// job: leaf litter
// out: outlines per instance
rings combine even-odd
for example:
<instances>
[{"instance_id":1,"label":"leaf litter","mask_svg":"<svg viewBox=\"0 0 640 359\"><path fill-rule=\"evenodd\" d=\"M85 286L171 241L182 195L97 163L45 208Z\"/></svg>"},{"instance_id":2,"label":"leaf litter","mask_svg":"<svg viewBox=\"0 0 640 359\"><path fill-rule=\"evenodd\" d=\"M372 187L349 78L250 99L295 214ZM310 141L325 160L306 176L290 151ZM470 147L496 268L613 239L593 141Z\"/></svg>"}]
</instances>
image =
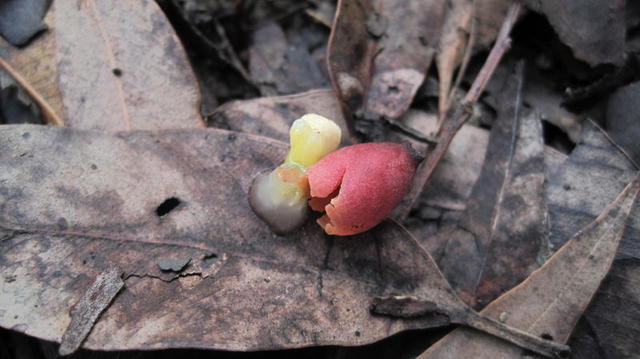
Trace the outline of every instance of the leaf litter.
<instances>
[{"instance_id":1,"label":"leaf litter","mask_svg":"<svg viewBox=\"0 0 640 359\"><path fill-rule=\"evenodd\" d=\"M52 107L68 126L76 128L117 131L136 129L200 127L204 126L199 114L199 94L195 77L180 43L161 10L154 2L127 1L115 7L92 0L79 2L54 1L47 17L53 28L26 50L9 48L7 61L31 83L38 84L37 91L46 94L45 99L53 103ZM138 43L149 43L153 46L139 47Z\"/></svg>"},{"instance_id":2,"label":"leaf litter","mask_svg":"<svg viewBox=\"0 0 640 359\"><path fill-rule=\"evenodd\" d=\"M4 292L12 313L21 312L18 318L6 313L1 320L4 327L22 323L24 332L51 340L59 340L66 312L61 309L78 295L77 287L108 267L120 267L127 278L126 290L116 298L88 337L85 346L98 349L193 347L244 350L289 348L327 344L355 345L369 343L403 330L442 326L453 322L474 325L483 321L484 328L544 354L554 350L554 345L514 332L476 315L457 298L433 262L406 230L392 221L344 242L326 236L312 222L290 237L274 237L266 226L253 215L244 195L257 168L274 166L287 147L276 141L219 130L188 130L168 132L133 132L114 135L38 127L5 126L1 129L4 170L2 192L5 197L0 226L7 236L2 243L13 243L2 251L3 272L17 275L11 288L30 288L29 302L43 309L24 313L12 290ZM395 292L412 295L442 307L446 317L426 315L409 322L392 316L371 316L368 305L375 296L387 296ZM149 258L169 257L194 259L189 268L196 279L182 280L171 273L163 273ZM185 205L160 218L155 212L150 193L156 198L179 197ZM211 258L210 252L225 260L213 271L206 272L204 258ZM22 183L39 177L39 190L23 190ZM211 320L203 322L183 320L194 312ZM83 182L70 183L67 176L82 172ZM227 152L225 157L202 159L201 154ZM135 172L130 169L138 157L147 159ZM244 148L253 148L251 157L237 158ZM144 188L128 185L138 177L145 182ZM32 161L21 161L23 151L32 152ZM57 294L51 297L47 283L54 283ZM104 178L120 179L105 186ZM209 178L218 178L213 190ZM62 143L49 136L65 137ZM27 130L30 136L14 136ZM51 156L67 160L52 162ZM56 152L47 148L55 142ZM44 178L36 173L49 173Z\"/></svg>"},{"instance_id":3,"label":"leaf litter","mask_svg":"<svg viewBox=\"0 0 640 359\"><path fill-rule=\"evenodd\" d=\"M536 113L526 113L522 106L522 97L524 77L524 63L519 63L515 74L507 78L497 119L493 126L483 169L468 200L466 209L457 225L443 230L427 242L442 271L461 297L474 308L481 308L501 294L523 280L537 265L538 258L546 249L545 234L547 216L543 190L544 174L542 127Z\"/></svg>"},{"instance_id":4,"label":"leaf litter","mask_svg":"<svg viewBox=\"0 0 640 359\"><path fill-rule=\"evenodd\" d=\"M50 263L59 253L71 250L60 242L89 243L89 247L95 249L106 245L107 253L99 254L99 251L84 251L76 248L69 258L76 258L74 266L89 268L79 280L65 279L60 273L65 271L49 272L53 287L44 290L51 294L51 289L64 288L62 298L66 302L58 305L60 315L67 312L74 303L76 303L94 278L108 268L107 264L124 265L124 279L128 287L120 293L90 334L86 345L93 348L105 347L99 339L109 328L117 328L115 321L124 316L130 319L135 314L135 307L123 309L122 305L135 303L129 295L154 296L155 303L162 303L168 309L155 311L151 318L172 318L177 324L187 320L183 314L180 318L169 310L177 305L178 311L187 307L179 303L181 300L189 301L192 298L190 295L199 291L202 284L223 281L217 288L221 291L214 295L219 302L243 297L242 293L256 291L255 283L298 283L300 288L291 288L290 291L276 291L278 298L289 298L290 294L303 292L305 295L293 295L296 300L302 299L306 305L317 300L317 297L308 295L315 283L315 290L324 295L328 292L335 295L339 291L330 289L340 287L331 280L348 284L347 287L355 293L366 293L351 302L361 308L358 316L363 328L375 327L376 323L394 323L384 330L379 329L364 334L365 329L356 328L352 336L347 333L355 328L338 328L345 331L346 345L356 345L370 342L412 328L425 328L460 322L511 340L549 354L555 350L556 355L564 353L564 347L544 342L555 336L554 333L564 332L567 338L582 310L576 310L570 314L575 319L565 323L557 332L538 333L527 329L533 336L505 329L499 323L508 321L509 315L502 312L492 322L485 317L479 316L465 306L454 295L439 296L436 292L424 296L425 281L434 280L438 289L449 288L429 257L421 249L417 250L417 242L405 231L390 221L362 238L362 241L354 244L339 243L326 238L319 239L311 228L305 228L301 234L323 243L325 251L320 250L318 257L329 258L320 264L317 261L308 262L307 256L302 261L290 256L288 244L282 246L268 241L268 250L262 242L260 245L246 239L263 232L262 239L276 240L283 237L269 237L267 233L253 227L261 223L250 224L248 229L227 232L231 228L239 228L242 221L236 222L224 215L238 214L237 209L245 216L243 204L237 202L249 176L247 173L269 167L269 163L275 163L284 150L284 144L253 136L217 130L189 130L149 133L145 132L121 133L115 135L99 135L95 133L67 132L63 136L53 136L72 142L65 147L57 144L55 151L62 151L66 159L55 165L59 158L49 160L52 164L47 172L42 169L48 167L32 168L30 178L43 177L42 173L52 176L62 168L69 173L62 175L70 178L89 178L88 188L81 189L85 185L78 185L67 179L65 186L58 186L46 193L58 193L53 199L43 199L42 194L20 187L13 181L12 190L1 192L5 199L3 211L8 207L16 209L16 198L28 198L36 210L37 216L26 216L21 211L11 211L10 217L16 220L13 226L5 226L0 232L3 243L13 243L15 241L28 244L24 253L31 253L30 245L49 244L53 242L57 244L46 248L46 255L32 257L40 261L31 260L30 265L43 273L42 263ZM336 30L331 33L329 67L337 99L331 90L316 90L282 97L253 99L226 104L209 116L209 125L237 131L262 134L285 142L289 122L310 110L341 118L343 129L359 130L359 134L369 138L384 138L386 136L398 140L408 138L427 154L430 147L429 131L437 132L438 116L432 114L437 107L431 107L427 99L424 108L417 109L422 105L413 102L417 87L429 76L429 64L433 58L441 58L449 50L448 58L452 59L451 64L441 59L438 68L441 78L453 78L453 74L458 71L455 81L449 80L449 85L441 83L442 88L452 87L454 90L442 90L439 99L442 104L447 98L456 111L470 108L458 107L459 96L464 95L465 72L472 56L491 45L503 20L508 1L475 1L462 7L464 16L452 16L450 9L442 10L443 2L430 3L431 11L412 9L411 3L396 5L386 4L384 1L371 1L348 2L357 5L349 8L347 2L339 2L334 22ZM201 7L204 4L197 0L188 1L178 6L185 6L183 19L187 23L200 21L197 30L202 30L205 24L211 24L216 31L204 31L197 36L206 43L213 35L224 41L216 43L216 46L207 45L211 51L221 53L224 51L234 56L230 62L240 73L244 66L257 58L249 53L246 46L251 42L242 40L237 28L244 29L247 35L258 30L266 24L276 24L286 31L286 40L292 44L305 44L299 39L308 35L295 36L292 29L296 29L301 18L315 15L306 5L288 7L286 0L272 4L247 5L249 3L210 4L203 9ZM458 132L459 125L449 127L449 136L433 164L441 164L442 170L434 172L435 166L422 179L432 179L415 207L420 213L425 212L423 217L436 219L439 223L444 223L444 217L457 218L466 205L467 198L470 198L468 211L471 213L476 192L470 189L477 178L480 178L477 185L479 189L484 174L480 173L480 163L484 157L482 142L470 146L476 156L444 156L453 135ZM633 329L623 320L621 315L614 318L613 325L600 318L611 318L608 313L614 313L621 310L608 292L617 285L625 289L625 298L633 298L634 245L629 246L629 239L622 239L621 249L616 256L626 258L626 262L616 261L609 277L582 320L593 328L590 333L597 334L603 330L615 330L615 341L599 342L600 350L614 356L622 356L633 352L634 343L624 332ZM33 45L19 51L2 43L0 54L25 74L28 82L33 84L36 93L43 93L57 113L64 114L66 118L67 110L62 110L62 95L77 88L77 80L70 80L62 84L51 81L58 78L55 74L59 71L56 61L40 61L42 58L57 59L60 45L43 45L50 32L36 38ZM577 199L584 196L583 191L574 191L570 184L560 182L567 177L558 176L555 173L574 170L580 173L581 167L571 167L577 163L571 158L542 147L539 138L539 128L526 133L527 136L538 133L533 158L536 179L528 179L537 189L530 192L535 199L534 206L540 207L540 180L551 173L551 178L562 178L560 181L552 180L549 189L559 185ZM317 334L314 327L298 318L305 317L305 314L293 315L292 322L263 327L278 331L277 328L284 328L275 334L269 331L271 348L291 348L319 343L335 343L335 339ZM566 218L576 219L575 223L571 223L570 219L563 219L566 214L571 214L570 209L589 202L591 199L574 200L570 198L566 202L560 202L560 206L549 207L558 214L557 219L552 216L551 241L559 245L560 232L573 227L575 230L567 235L572 234L588 222L590 216L596 216L604 205L611 200L612 191L604 191L602 196L599 195L593 198L598 204L586 206L587 212L574 214ZM142 332L146 339L157 338L143 343L147 348L164 346L164 347L201 346L210 347L211 342L215 347L222 348L217 344L221 338L207 340L205 335L196 335L191 342L184 342L188 332L190 336L198 331L183 329L189 325L181 324L177 331L183 330L182 335L177 332L160 334L150 329L159 322L152 319L148 321L136 320L145 328ZM583 67L576 72L571 69L571 75L581 76L582 81L597 81L578 88L580 93L567 92L569 100L580 98L593 98L594 94L609 91L632 77L623 74L630 70L596 71L605 76L586 76ZM519 281L515 277L524 276L546 256L533 255L533 251L522 257L528 259L526 263L516 262L521 256L509 256L505 251L498 257L507 261L501 263L516 263L519 266L528 268L520 275L489 276L490 293L485 301ZM208 174L208 178L235 178L234 182L222 180L223 183L208 187L216 193L218 187L235 188L226 195L232 197L238 193L238 198L229 198L223 201L228 207L212 206L217 210L203 211L207 206L202 201L219 195L204 192L200 187L205 182L204 176ZM546 113L563 121L568 118L575 122L570 113L555 110L561 107L556 97L537 96L527 97L526 91L523 94L525 104L533 105L534 110L541 109ZM226 82L219 82L220 91L211 89L220 81L218 75L206 79L208 105L202 108L206 113L212 113L208 109L220 100L224 100L235 91ZM438 32L438 36L416 38L414 30L423 25L415 25L426 19L432 20L434 14L449 15L450 27L459 30L455 35L446 26L442 27L442 22L429 22L429 33ZM128 153L120 158L124 159L124 164L115 164L107 160L106 155L92 149L82 150L88 145L103 144L101 150L111 150L111 146L104 143L117 143L119 140L129 144L114 153ZM91 171L107 176L102 178L102 187L107 179L111 178L109 173L119 173L125 183L105 191L96 190L99 187L96 179L91 179ZM128 190L126 183L137 183L143 178L150 184L151 192L159 189L162 195L154 199L145 198L143 189ZM177 171L175 161L170 161L173 164L157 167L158 161L164 163L168 153L180 148L180 157L188 153L186 162L181 163ZM601 46L603 37L609 36L611 32L603 32L601 36L591 37L589 43L577 44L569 41L569 44L576 54L599 41ZM244 341L236 337L236 332L226 332L222 342L230 336L238 339L234 344L245 351L252 340L255 342L255 334L246 333ZM43 212L34 203L45 204L61 200L60 197L67 197L67 205L63 206L64 217L54 214L61 209L48 206L47 211ZM255 271L256 257L258 262L263 263L265 257L269 257L270 249L280 254L274 263L278 269L264 269L269 267L264 265ZM129 165L130 168L137 168L140 170L124 169L118 166L134 162L132 153L145 153L145 158L151 158L151 164L141 165L135 160L136 165ZM179 115L199 120L197 105L177 109ZM39 151L24 151L15 158L22 158L22 162L33 163L38 162ZM324 9L321 17L317 13L315 17L325 24L330 8L322 1L314 1L315 9ZM202 63L212 64L216 62L203 62L189 50L191 45L187 44L193 63L198 69L201 84L205 83L202 79ZM210 307L200 304L197 310L191 307L183 313L201 313L199 317L211 315ZM350 317L343 311L338 320L325 319L326 330L335 331L332 326ZM9 276L13 280L4 282L4 285L24 284L24 271ZM225 168L224 177L218 170L212 170L206 161L199 158L210 158L213 152L218 167ZM607 270L603 263L599 268L601 269L591 280L588 287L593 289ZM36 233L17 228L16 223L28 224L31 227L46 226L46 230ZM417 70L416 77L397 84L394 81L403 79L401 75L409 69ZM472 86L467 98L478 98L485 85ZM231 305L246 306L239 310L241 316L250 312L254 303L243 304L243 299ZM130 249L129 244L121 244L116 247L112 242L115 238L132 238L134 243ZM537 215L530 218L532 223L544 223L544 211L529 211ZM371 248L371 235L375 240L375 249L364 254L357 253L356 246L361 251L364 242L370 245L364 248ZM199 228L209 228L209 233L216 234L204 236L190 228L193 223L199 223ZM59 24L55 7L44 21L50 24ZM499 132L499 122L484 118L478 123L484 125L493 124L493 132ZM509 44L508 38L499 38L495 47L504 51ZM128 73L119 67L111 69L111 75L118 79ZM411 52L403 44L409 44L409 48L419 42L428 50ZM65 328L54 322L49 322L59 339ZM623 181L628 181L628 175L618 177L616 184L610 188L618 192ZM521 125L538 121L535 115L522 116ZM309 53L317 58L322 55L323 48L309 48ZM497 102L486 101L500 114L505 107ZM575 18L566 23L585 21L584 12L578 12ZM300 92L318 86L311 84L285 92ZM566 31L560 37L565 40L574 35L566 32L576 32L578 28L561 30ZM389 263L406 268L399 277ZM356 52L365 56L355 57L349 51L355 46L366 51ZM240 272L245 273L249 267L252 274L259 273L252 282L250 276L237 275ZM30 130L22 133L26 142L38 131ZM276 86L284 86L289 79L287 76L273 82ZM381 88L394 95L372 96L376 94L376 88ZM528 226L534 229L542 238L547 230L533 225ZM223 143L237 141L241 143L230 151ZM26 331L28 320L15 326L18 331ZM213 308L225 324L232 319L222 316L219 308ZM490 148L487 162L483 168L490 168L493 161ZM492 77L493 70L478 78L485 82ZM249 248L238 249L238 243L231 244L232 240L239 240L241 244L249 244ZM636 216L631 215L630 229L633 237ZM158 124L136 125L135 128L157 128ZM187 88L195 86L194 77L185 80ZM526 222L514 221L518 230L527 227ZM444 38L454 39L446 46L437 46ZM475 345L478 337L484 336L476 331L470 340ZM303 304L295 303L291 306L286 304L285 308L293 308L295 312ZM275 310L280 317L292 318L291 314ZM108 21L102 22L106 26L108 36L118 34L108 28ZM75 166L86 159L91 159L89 166ZM557 122L570 132L574 125ZM166 0L161 2L165 11L172 11ZM174 117L168 127L181 127ZM535 274L509 294L535 279ZM319 246L315 244L308 247L305 253L311 255L313 249ZM411 21L398 22L397 19L412 15ZM443 93L463 92L448 99ZM51 188L48 179L39 180L46 188ZM42 323L31 323L38 331L44 328ZM586 139L595 138L591 129L587 130ZM165 155L148 155L150 148ZM157 12L152 4L142 11ZM447 172L447 158L455 159ZM182 188L181 193L173 192L167 187ZM389 258L380 258L380 253L393 253ZM617 138L622 144L628 137L623 134ZM442 73L440 68L443 63L451 66ZM173 199L178 203L176 206L164 206ZM128 209L115 215L107 215L122 208ZM436 129L424 125L425 120L427 123L436 123ZM214 16L211 7L222 6ZM610 247L607 255L614 256L615 248ZM454 179L453 187L447 185L447 178ZM611 111L620 106L613 102L610 104ZM488 188L496 185L495 180L487 182ZM535 264L526 265L534 256L537 260ZM273 320L273 314L261 319L265 321ZM491 337L492 344L505 343ZM554 27L553 14L546 13ZM123 128L104 128L105 131L116 131ZM518 164L527 158L514 159L513 163ZM582 177L594 179L594 176L588 172ZM423 186L420 186L414 195L416 200ZM493 116L485 108L482 116ZM51 144L29 144L45 148ZM555 191L547 191L547 202ZM121 342L127 342L128 338L124 334L120 338ZM74 152L73 147L87 153L79 154ZM149 174L158 174L158 178L148 179ZM377 273L378 279L371 281L372 273ZM190 215L198 218L195 222L187 219ZM458 119L459 112L447 115ZM578 131L572 134L572 139L578 139ZM196 144L185 145L180 141L195 142ZM30 192L26 196L15 188ZM35 137L47 138L50 134L37 135ZM419 258L429 263L418 265ZM575 155L586 152L580 151L580 142ZM145 237L159 242L147 243ZM168 262L183 260L167 267ZM284 272L277 265L283 265L288 269ZM404 207L405 214L414 206ZM410 217L413 224L415 221L415 212ZM83 207L86 214L76 213ZM356 259L356 265L345 259ZM205 222L202 218L206 217L214 223ZM442 180L438 182L438 173L442 173ZM84 5L96 5L93 2L84 2ZM424 62L407 60L421 58ZM337 256L336 263L331 261L332 256ZM533 87L541 82L532 80ZM145 22L136 17L133 22ZM169 114L169 111L159 110L159 113ZM514 150L514 158L518 158L518 151ZM28 316L28 313L20 312L19 316ZM32 69L23 64L33 63ZM210 136L204 140L200 137L206 134ZM557 212L563 205L567 210ZM172 34L170 27L164 34ZM344 111L344 118L336 114ZM617 159L617 154L606 160ZM424 207L424 204L435 205L435 207ZM633 26L629 17L627 26ZM15 168L24 169L24 163ZM12 137L19 140L18 132ZM58 143L60 140L50 140L51 143ZM201 193L193 196L184 193ZM59 285L61 282L67 283L66 287ZM39 77L41 80L35 82L32 79ZM583 329L578 331L582 335L586 332ZM618 27L612 27L611 31L617 31ZM500 167L500 161L492 165ZM251 253L249 256L239 255L243 253ZM344 253L350 253L347 257L341 257ZM52 267L60 266L60 263L54 263ZM290 279L298 275L298 281ZM579 309L587 305L581 302ZM163 338L175 338L166 342ZM498 63L494 57L493 67ZM499 268L501 260L495 261ZM45 317L51 313L38 314ZM438 16L439 21L442 21L444 16ZM623 147L632 148L632 146L623 144ZM453 154L456 147L450 146ZM236 161L245 161L239 166ZM142 99L153 94L142 95ZM165 176L170 178L164 184ZM423 244L426 238L419 238ZM11 290L18 287L4 287ZM454 334L467 329L456 330ZM600 173L596 166L593 171ZM238 289L233 286L240 282ZM251 158L248 162L246 158L248 154ZM247 328L239 328L240 333ZM430 210L439 214L427 213ZM138 222L132 222L131 219L138 219ZM596 4L597 0L586 6ZM282 303L275 304L278 309ZM440 116L440 122L446 118ZM201 124L187 127L199 127ZM464 136L458 136L461 142ZM19 252L10 252L12 256ZM319 277L312 273L321 273ZM633 61L626 61L624 66ZM582 182L577 182L577 189ZM167 287L172 287L167 294ZM535 335L542 338L533 339ZM430 77L429 80L438 86ZM208 141L217 142L211 145ZM95 200L89 200L90 197L95 197ZM311 332L313 339L308 338ZM612 42L613 46L620 42ZM601 61L618 63L617 61ZM96 224L96 220L104 223ZM67 273L75 273L67 269ZM291 56L285 56L285 61ZM252 148L246 153L246 148ZM120 201L117 198L127 198ZM238 89L247 87L237 86ZM141 40L140 44L148 40ZM212 94L217 98L210 98ZM520 145L521 140L515 142ZM196 182L203 182L195 186ZM190 243L185 247L183 243ZM190 291L191 294L181 292ZM611 11L620 11L612 8ZM561 200L566 197L557 197ZM505 212L511 215L512 211ZM624 222L620 217L619 222Z\"/></svg>"}]
</instances>

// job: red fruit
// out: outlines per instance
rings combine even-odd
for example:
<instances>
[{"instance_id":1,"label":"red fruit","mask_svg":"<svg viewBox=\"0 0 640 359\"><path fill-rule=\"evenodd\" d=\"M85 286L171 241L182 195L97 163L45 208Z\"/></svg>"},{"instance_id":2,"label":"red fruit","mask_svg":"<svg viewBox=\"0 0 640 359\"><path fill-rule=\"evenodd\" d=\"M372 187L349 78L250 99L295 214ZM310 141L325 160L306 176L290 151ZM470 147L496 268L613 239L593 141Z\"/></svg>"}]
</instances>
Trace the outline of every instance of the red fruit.
<instances>
[{"instance_id":1,"label":"red fruit","mask_svg":"<svg viewBox=\"0 0 640 359\"><path fill-rule=\"evenodd\" d=\"M324 157L307 171L311 198L309 204L313 210L327 212L317 221L327 234L338 235L350 235L366 231L381 222L400 202L410 187L417 163L412 150L403 145L394 143L365 143L342 148Z\"/></svg>"}]
</instances>

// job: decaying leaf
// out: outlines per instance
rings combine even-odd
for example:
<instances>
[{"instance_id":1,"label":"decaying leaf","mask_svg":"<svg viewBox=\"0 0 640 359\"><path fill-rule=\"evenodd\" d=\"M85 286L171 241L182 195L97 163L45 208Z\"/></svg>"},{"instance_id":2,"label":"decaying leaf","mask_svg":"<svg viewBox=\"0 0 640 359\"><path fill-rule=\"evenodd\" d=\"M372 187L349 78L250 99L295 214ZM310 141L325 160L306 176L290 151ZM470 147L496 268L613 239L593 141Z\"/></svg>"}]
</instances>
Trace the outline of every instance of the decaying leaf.
<instances>
[{"instance_id":1,"label":"decaying leaf","mask_svg":"<svg viewBox=\"0 0 640 359\"><path fill-rule=\"evenodd\" d=\"M640 177L636 177L615 200L600 215L596 220L579 232L524 282L490 304L482 313L537 336L550 340L567 341L576 323L589 303L609 269L625 229L625 223L640 189ZM457 329L426 351L420 358L521 358L523 354L522 350L503 341L466 329Z\"/></svg>"},{"instance_id":2,"label":"decaying leaf","mask_svg":"<svg viewBox=\"0 0 640 359\"><path fill-rule=\"evenodd\" d=\"M550 176L546 188L546 195L549 206L552 244L558 247L562 245L571 231L576 231L593 219L633 177L637 169L625 154L618 150L615 145L605 133L591 122L587 122L580 141L565 163ZM601 352L608 357L629 357L640 350L640 345L635 337L636 324L640 319L640 296L637 279L640 274L640 213L637 205L630 215L625 232L610 273L585 313L585 320ZM584 338L575 338L577 342Z\"/></svg>"},{"instance_id":3,"label":"decaying leaf","mask_svg":"<svg viewBox=\"0 0 640 359\"><path fill-rule=\"evenodd\" d=\"M430 316L410 321L371 315L368 308L374 296L405 293L436 301L457 300L428 255L406 231L392 222L349 240L334 240L324 235L314 222L290 237L277 237L253 214L245 197L249 185L257 170L274 166L285 155L286 145L276 141L220 130L176 130L168 132L131 132L112 135L34 126L0 126L0 239L1 272L15 276L11 283L0 283L1 325L47 340L59 341L68 322L68 311L98 274L113 265L123 269L127 285L101 317L84 344L87 348L102 349L193 347L238 350L288 348L325 344L358 345L372 342L406 329L445 325L441 317ZM192 258L182 273L162 271L157 265L158 258ZM159 218L155 209L168 198L178 198L181 205Z\"/></svg>"},{"instance_id":4,"label":"decaying leaf","mask_svg":"<svg viewBox=\"0 0 640 359\"><path fill-rule=\"evenodd\" d=\"M522 71L518 77L512 77L504 88L497 120L492 129L484 165L472 192L464 214L457 225L442 231L427 241L428 246L446 277L462 298L475 308L480 308L527 277L536 266L538 257L545 250L546 209L543 190L544 170L542 127L539 119L535 113L522 113Z\"/></svg>"},{"instance_id":5,"label":"decaying leaf","mask_svg":"<svg viewBox=\"0 0 640 359\"><path fill-rule=\"evenodd\" d=\"M54 1L45 21L53 29L24 50L9 49L6 58L52 105L68 126L86 129L96 129L112 131L135 129L203 127L198 108L200 100L196 81L183 49L166 18L155 2L124 1L115 6L109 3L92 0L78 2L70 1ZM139 44L153 44L145 47Z\"/></svg>"},{"instance_id":6,"label":"decaying leaf","mask_svg":"<svg viewBox=\"0 0 640 359\"><path fill-rule=\"evenodd\" d=\"M565 1L547 0L525 0L524 3L530 8L545 15L558 34L559 38L571 48L575 57L584 61L593 66L605 63L621 64L624 59L626 26L625 21L625 1L613 0L569 0Z\"/></svg>"},{"instance_id":7,"label":"decaying leaf","mask_svg":"<svg viewBox=\"0 0 640 359\"><path fill-rule=\"evenodd\" d=\"M50 2L46 0L5 0L0 3L0 35L7 41L16 46L22 46L26 44L37 34L43 31L47 28L42 20L46 12Z\"/></svg>"},{"instance_id":8,"label":"decaying leaf","mask_svg":"<svg viewBox=\"0 0 640 359\"><path fill-rule=\"evenodd\" d=\"M0 162L2 206L0 210L0 267L15 280L0 287L0 325L48 340L60 341L71 303L76 303L91 280L111 266L123 269L126 288L105 311L84 344L89 348L108 350L194 347L236 350L291 348L315 345L360 345L378 340L407 329L427 328L455 323L468 323L545 354L557 349L556 345L517 333L476 314L457 298L430 257L401 226L388 221L365 233L341 241L325 235L311 222L295 234L285 237L276 236L252 213L245 196L257 168L272 167L283 157L286 146L278 141L221 130L184 130L118 133L111 135L59 128L8 125L0 128ZM387 297L400 292L436 306L433 313L424 312L409 321L392 315L371 315L370 306L375 297ZM192 258L180 274L157 267L157 258ZM157 206L164 204L169 197L180 203L159 215Z\"/></svg>"}]
</instances>

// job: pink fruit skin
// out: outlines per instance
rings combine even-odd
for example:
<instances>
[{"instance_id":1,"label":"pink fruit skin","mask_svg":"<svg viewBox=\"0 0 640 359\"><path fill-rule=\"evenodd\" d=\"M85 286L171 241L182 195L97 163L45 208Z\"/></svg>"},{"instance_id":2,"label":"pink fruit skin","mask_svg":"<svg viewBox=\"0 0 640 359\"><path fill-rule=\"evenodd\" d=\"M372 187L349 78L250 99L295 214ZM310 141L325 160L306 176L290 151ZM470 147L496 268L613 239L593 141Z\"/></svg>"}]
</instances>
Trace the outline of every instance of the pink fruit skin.
<instances>
[{"instance_id":1,"label":"pink fruit skin","mask_svg":"<svg viewBox=\"0 0 640 359\"><path fill-rule=\"evenodd\" d=\"M329 235L352 235L368 230L386 218L402 199L410 187L417 163L405 146L397 143L365 143L342 148L324 157L307 171L311 197L310 206L317 211L326 211L326 215L319 218L318 222ZM331 196L339 187L339 193L327 205L327 197Z\"/></svg>"}]
</instances>

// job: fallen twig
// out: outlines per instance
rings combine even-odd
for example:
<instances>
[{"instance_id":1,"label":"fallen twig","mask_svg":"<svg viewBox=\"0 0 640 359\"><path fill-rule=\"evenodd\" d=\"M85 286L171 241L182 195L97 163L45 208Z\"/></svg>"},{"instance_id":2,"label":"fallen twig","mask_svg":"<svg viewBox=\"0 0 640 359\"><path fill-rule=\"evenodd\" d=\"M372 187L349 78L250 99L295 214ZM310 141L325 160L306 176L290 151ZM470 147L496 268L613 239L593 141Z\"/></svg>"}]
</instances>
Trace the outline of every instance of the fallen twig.
<instances>
[{"instance_id":1,"label":"fallen twig","mask_svg":"<svg viewBox=\"0 0 640 359\"><path fill-rule=\"evenodd\" d=\"M511 45L510 33L517 19L522 8L522 3L514 2L510 7L501 28L496 41L490 53L467 94L458 106L448 111L451 115L449 120L444 120L436 135L438 142L436 146L427 146L425 153L426 160L418 168L411 190L396 210L393 217L401 222L407 218L417 199L446 152L451 142L460 128L468 121L472 113L472 106L479 98L502 58Z\"/></svg>"}]
</instances>

